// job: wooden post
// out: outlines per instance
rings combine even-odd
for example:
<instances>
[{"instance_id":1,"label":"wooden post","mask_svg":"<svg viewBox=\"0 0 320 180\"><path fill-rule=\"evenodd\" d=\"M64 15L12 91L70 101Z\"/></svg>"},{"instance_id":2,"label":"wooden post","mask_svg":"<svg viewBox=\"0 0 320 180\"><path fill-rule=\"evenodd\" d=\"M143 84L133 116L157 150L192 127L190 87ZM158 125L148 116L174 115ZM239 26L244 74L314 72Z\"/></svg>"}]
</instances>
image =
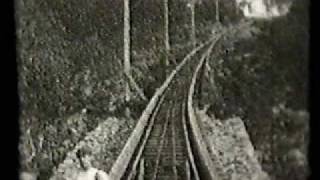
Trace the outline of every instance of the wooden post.
<instances>
[{"instance_id":1,"label":"wooden post","mask_svg":"<svg viewBox=\"0 0 320 180\"><path fill-rule=\"evenodd\" d=\"M139 165L140 169L139 167L139 173L138 180L144 180L144 158L142 158L140 162L140 167Z\"/></svg>"},{"instance_id":2,"label":"wooden post","mask_svg":"<svg viewBox=\"0 0 320 180\"><path fill-rule=\"evenodd\" d=\"M186 160L186 177L187 175L186 180L190 180L191 178L190 170L190 166L188 160Z\"/></svg>"}]
</instances>

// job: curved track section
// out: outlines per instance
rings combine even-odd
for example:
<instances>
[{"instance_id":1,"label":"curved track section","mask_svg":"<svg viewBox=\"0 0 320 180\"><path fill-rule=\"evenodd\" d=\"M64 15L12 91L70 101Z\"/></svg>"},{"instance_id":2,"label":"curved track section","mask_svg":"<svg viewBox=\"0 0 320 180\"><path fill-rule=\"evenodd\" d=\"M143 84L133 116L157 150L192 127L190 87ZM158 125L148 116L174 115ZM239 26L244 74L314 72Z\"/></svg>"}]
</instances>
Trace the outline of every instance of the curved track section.
<instances>
[{"instance_id":1,"label":"curved track section","mask_svg":"<svg viewBox=\"0 0 320 180\"><path fill-rule=\"evenodd\" d=\"M214 173L211 158L205 159L208 155L201 135L199 126L196 121L195 113L192 107L192 98L197 75L205 60L220 37L215 36L211 38L206 42L196 48L186 56L156 92L145 109L121 153L112 168L109 174L113 180L127 179L138 180L142 179L159 180L164 180L217 179ZM190 61L196 54L204 49L207 45L210 45L202 55L199 61ZM206 171L198 170L205 168ZM200 159L202 163L196 162Z\"/></svg>"},{"instance_id":2,"label":"curved track section","mask_svg":"<svg viewBox=\"0 0 320 180\"><path fill-rule=\"evenodd\" d=\"M197 78L200 71L202 67L205 63L206 59L210 54L212 51L213 47L215 43L212 43L205 53L203 55L201 58L199 63L194 72L191 82L188 94L187 107L188 117L188 121L191 132L191 136L192 140L189 142L193 142L191 144L194 154L196 154L197 164L196 162L198 169L199 167L199 172L201 179L220 180L218 171L215 166L215 165L210 156L207 147L207 145L201 133L201 126L198 121L196 115L195 111L193 107L193 99L195 88ZM220 39L220 35L216 40L216 42Z\"/></svg>"}]
</instances>

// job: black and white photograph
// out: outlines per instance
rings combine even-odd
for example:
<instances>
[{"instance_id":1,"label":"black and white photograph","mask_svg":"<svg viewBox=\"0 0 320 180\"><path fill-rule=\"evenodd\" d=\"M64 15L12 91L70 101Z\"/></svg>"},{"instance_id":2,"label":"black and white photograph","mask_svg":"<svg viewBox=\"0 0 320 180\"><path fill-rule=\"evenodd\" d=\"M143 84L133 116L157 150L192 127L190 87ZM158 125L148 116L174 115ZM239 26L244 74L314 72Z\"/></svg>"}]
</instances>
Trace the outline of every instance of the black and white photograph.
<instances>
[{"instance_id":1,"label":"black and white photograph","mask_svg":"<svg viewBox=\"0 0 320 180\"><path fill-rule=\"evenodd\" d=\"M14 0L14 7L19 108L19 180L307 180L311 173L308 157L310 140L309 79L309 45L310 35L309 0Z\"/></svg>"}]
</instances>

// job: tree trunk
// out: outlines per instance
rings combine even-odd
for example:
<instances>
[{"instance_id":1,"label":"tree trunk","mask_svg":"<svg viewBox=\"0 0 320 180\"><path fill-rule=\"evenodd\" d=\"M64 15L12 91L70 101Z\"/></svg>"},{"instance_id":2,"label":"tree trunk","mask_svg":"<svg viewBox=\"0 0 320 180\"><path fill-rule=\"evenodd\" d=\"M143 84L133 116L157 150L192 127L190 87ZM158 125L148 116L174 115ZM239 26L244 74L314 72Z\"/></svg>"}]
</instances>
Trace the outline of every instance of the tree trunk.
<instances>
[{"instance_id":1,"label":"tree trunk","mask_svg":"<svg viewBox=\"0 0 320 180\"><path fill-rule=\"evenodd\" d=\"M169 13L168 0L164 0L164 23L165 39L165 50L166 56L165 54L166 58L166 65L170 64L169 63L170 46L169 28Z\"/></svg>"},{"instance_id":2,"label":"tree trunk","mask_svg":"<svg viewBox=\"0 0 320 180\"><path fill-rule=\"evenodd\" d=\"M216 22L219 23L220 22L220 18L219 7L219 0L217 0L215 1L216 7Z\"/></svg>"},{"instance_id":3,"label":"tree trunk","mask_svg":"<svg viewBox=\"0 0 320 180\"><path fill-rule=\"evenodd\" d=\"M131 74L130 71L130 35L130 6L129 1L131 0L124 0L124 73L129 75ZM128 101L130 100L130 91L129 82L126 83L125 96L125 100Z\"/></svg>"},{"instance_id":4,"label":"tree trunk","mask_svg":"<svg viewBox=\"0 0 320 180\"><path fill-rule=\"evenodd\" d=\"M195 0L192 0L190 5L191 13L191 40L194 48L195 46L196 48L196 41L195 26Z\"/></svg>"},{"instance_id":5,"label":"tree trunk","mask_svg":"<svg viewBox=\"0 0 320 180\"><path fill-rule=\"evenodd\" d=\"M131 75L132 74L129 74L125 73L125 75L131 85L136 91L142 100L146 101L148 100L143 91L138 85Z\"/></svg>"}]
</instances>

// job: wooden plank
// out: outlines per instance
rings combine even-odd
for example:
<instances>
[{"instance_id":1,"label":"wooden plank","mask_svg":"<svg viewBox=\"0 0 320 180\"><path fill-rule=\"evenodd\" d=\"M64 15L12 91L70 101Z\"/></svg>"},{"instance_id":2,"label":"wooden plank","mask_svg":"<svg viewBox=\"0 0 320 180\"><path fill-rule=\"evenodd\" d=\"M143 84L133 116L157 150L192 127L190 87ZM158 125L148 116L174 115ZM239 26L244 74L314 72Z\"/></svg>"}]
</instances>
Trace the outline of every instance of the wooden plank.
<instances>
[{"instance_id":1,"label":"wooden plank","mask_svg":"<svg viewBox=\"0 0 320 180\"><path fill-rule=\"evenodd\" d=\"M162 96L158 105L156 108L154 113L153 113L146 131L146 134L140 147L139 146L139 150L132 167L132 171L134 171L136 169L143 152L144 148L149 137L153 128L155 120L155 118L158 113L162 103L164 99L164 96ZM128 179L132 179L133 175L133 174L130 173L128 177Z\"/></svg>"},{"instance_id":2,"label":"wooden plank","mask_svg":"<svg viewBox=\"0 0 320 180\"><path fill-rule=\"evenodd\" d=\"M138 180L144 180L144 159L143 157L140 161L139 175Z\"/></svg>"},{"instance_id":3,"label":"wooden plank","mask_svg":"<svg viewBox=\"0 0 320 180\"><path fill-rule=\"evenodd\" d=\"M186 160L186 180L190 180L191 178L190 170L190 166L188 160Z\"/></svg>"},{"instance_id":4,"label":"wooden plank","mask_svg":"<svg viewBox=\"0 0 320 180\"><path fill-rule=\"evenodd\" d=\"M166 116L166 119L164 128L161 135L160 145L158 150L157 155L156 162L153 175L152 178L152 180L156 180L157 178L158 170L160 162L160 158L161 156L164 143L165 139L165 134L166 136L168 126L169 124L170 112L171 108L170 107Z\"/></svg>"},{"instance_id":5,"label":"wooden plank","mask_svg":"<svg viewBox=\"0 0 320 180\"><path fill-rule=\"evenodd\" d=\"M173 160L172 162L173 164L173 170L174 176L174 180L177 180L178 178L177 169L176 164L177 166L176 155L176 144L175 140L176 136L175 129L174 114L176 112L173 112L173 117L171 121L172 121L172 127L171 125L172 129L171 127L172 133L172 144L173 158L172 156Z\"/></svg>"}]
</instances>

